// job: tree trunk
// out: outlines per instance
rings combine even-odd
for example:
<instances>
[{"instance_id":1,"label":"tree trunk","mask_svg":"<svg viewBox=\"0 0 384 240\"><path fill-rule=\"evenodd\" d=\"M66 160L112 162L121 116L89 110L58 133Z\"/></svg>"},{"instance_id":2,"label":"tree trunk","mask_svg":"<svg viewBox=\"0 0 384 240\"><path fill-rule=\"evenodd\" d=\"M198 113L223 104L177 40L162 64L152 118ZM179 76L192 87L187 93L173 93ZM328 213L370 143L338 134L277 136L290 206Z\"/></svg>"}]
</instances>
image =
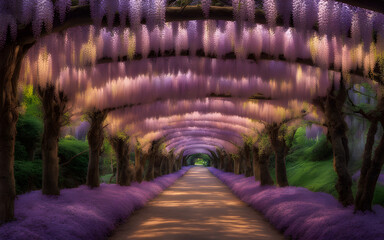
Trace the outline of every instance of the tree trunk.
<instances>
[{"instance_id":1,"label":"tree trunk","mask_svg":"<svg viewBox=\"0 0 384 240\"><path fill-rule=\"evenodd\" d=\"M378 121L372 121L368 131L364 152L362 166L360 172L360 176L358 184L358 188L355 201L355 210L359 210L364 211L368 209L363 210L363 207L361 203L361 198L365 191L366 180L367 174L370 168L371 168L372 154L373 147L378 127Z\"/></svg>"},{"instance_id":2,"label":"tree trunk","mask_svg":"<svg viewBox=\"0 0 384 240\"><path fill-rule=\"evenodd\" d=\"M183 166L187 166L188 165L187 162L187 156L183 156L182 163Z\"/></svg>"},{"instance_id":3,"label":"tree trunk","mask_svg":"<svg viewBox=\"0 0 384 240\"><path fill-rule=\"evenodd\" d=\"M335 95L334 85L326 97L322 99L321 108L324 113L326 125L328 129L328 138L330 139L332 146L334 158L333 162L335 170L338 176L337 182L335 186L338 193L338 198L339 202L346 206L353 204L354 201L351 187L352 185L352 179L347 168L350 157L349 154L348 140L346 134L348 128L344 118L343 108L347 95L347 90L342 79L340 83L340 88L337 95Z\"/></svg>"},{"instance_id":4,"label":"tree trunk","mask_svg":"<svg viewBox=\"0 0 384 240\"><path fill-rule=\"evenodd\" d=\"M184 151L181 151L178 156L176 162L177 162L176 171L179 171L180 170L182 166L183 156Z\"/></svg>"},{"instance_id":5,"label":"tree trunk","mask_svg":"<svg viewBox=\"0 0 384 240\"><path fill-rule=\"evenodd\" d=\"M286 153L286 146L285 139L280 139L279 136L279 131L281 127L281 124L279 124L273 123L267 127L268 132L272 148L275 154L275 163L276 181L279 187L284 187L289 185L288 182L286 171L285 159Z\"/></svg>"},{"instance_id":6,"label":"tree trunk","mask_svg":"<svg viewBox=\"0 0 384 240\"><path fill-rule=\"evenodd\" d=\"M154 178L155 178L159 177L163 175L163 172L161 170L161 166L164 162L166 164L167 159L159 154L157 154L155 155L154 168ZM166 172L167 168L166 166L164 170L164 174L168 173Z\"/></svg>"},{"instance_id":7,"label":"tree trunk","mask_svg":"<svg viewBox=\"0 0 384 240\"><path fill-rule=\"evenodd\" d=\"M145 162L143 161L144 157L139 148L136 147L135 150L135 171L136 181L139 183L141 183L143 179L144 170L144 166Z\"/></svg>"},{"instance_id":8,"label":"tree trunk","mask_svg":"<svg viewBox=\"0 0 384 240\"><path fill-rule=\"evenodd\" d=\"M39 96L42 102L44 118L44 129L41 149L42 147L43 176L42 193L48 195L60 195L60 190L58 185L59 175L59 169L58 146L60 131L61 128L64 124L64 115L67 111L67 105L68 99L63 92L57 92L54 85L48 84L44 87L39 86L38 89Z\"/></svg>"},{"instance_id":9,"label":"tree trunk","mask_svg":"<svg viewBox=\"0 0 384 240\"><path fill-rule=\"evenodd\" d=\"M7 45L0 52L0 133L0 224L12 220L14 216L14 200L16 195L15 190L14 167L14 149L16 133L16 125L18 118L18 106L17 91L19 75L22 62L24 55L31 46L25 46Z\"/></svg>"},{"instance_id":10,"label":"tree trunk","mask_svg":"<svg viewBox=\"0 0 384 240\"><path fill-rule=\"evenodd\" d=\"M253 174L255 178L256 181L260 181L260 163L259 150L255 145L253 148Z\"/></svg>"},{"instance_id":11,"label":"tree trunk","mask_svg":"<svg viewBox=\"0 0 384 240\"><path fill-rule=\"evenodd\" d=\"M218 169L223 170L223 160L222 162L223 158L222 160L221 156L219 156L218 163Z\"/></svg>"},{"instance_id":12,"label":"tree trunk","mask_svg":"<svg viewBox=\"0 0 384 240\"><path fill-rule=\"evenodd\" d=\"M92 188L100 186L99 173L99 159L104 139L104 128L103 123L107 116L107 111L94 110L87 114L88 120L90 123L90 127L89 131L87 135L90 149L89 152L89 161L87 175L86 185Z\"/></svg>"},{"instance_id":13,"label":"tree trunk","mask_svg":"<svg viewBox=\"0 0 384 240\"><path fill-rule=\"evenodd\" d=\"M127 143L127 139L115 136L110 139L110 142L117 156L117 176L116 183L122 186L128 186L131 184L131 180L134 175L134 173L130 167L129 158L129 143Z\"/></svg>"},{"instance_id":14,"label":"tree trunk","mask_svg":"<svg viewBox=\"0 0 384 240\"><path fill-rule=\"evenodd\" d=\"M267 185L273 185L274 183L269 171L269 160L270 154L261 153L259 157L260 175L260 183L262 186Z\"/></svg>"},{"instance_id":15,"label":"tree trunk","mask_svg":"<svg viewBox=\"0 0 384 240\"><path fill-rule=\"evenodd\" d=\"M359 184L358 194L360 195L357 203L356 201L355 210L362 211L372 211L372 203L374 195L375 188L384 163L384 135L383 135L379 144L376 148L374 156L371 161L371 165L364 178L360 177ZM362 190L360 187L361 183L363 186Z\"/></svg>"},{"instance_id":16,"label":"tree trunk","mask_svg":"<svg viewBox=\"0 0 384 240\"><path fill-rule=\"evenodd\" d=\"M249 145L248 144L244 146L244 154L245 158L243 160L244 173L245 177L249 177L253 175L252 167L251 152L252 151Z\"/></svg>"},{"instance_id":17,"label":"tree trunk","mask_svg":"<svg viewBox=\"0 0 384 240\"><path fill-rule=\"evenodd\" d=\"M229 172L234 172L233 161L234 163L233 159L232 159L230 154L226 153L226 171Z\"/></svg>"},{"instance_id":18,"label":"tree trunk","mask_svg":"<svg viewBox=\"0 0 384 240\"><path fill-rule=\"evenodd\" d=\"M262 151L256 146L253 147L254 161L258 163L255 165L259 167L254 168L256 172L255 175L255 179L256 181L260 180L260 185L262 186L269 185L273 185L274 183L270 175L269 168L269 161L270 153L268 152Z\"/></svg>"},{"instance_id":19,"label":"tree trunk","mask_svg":"<svg viewBox=\"0 0 384 240\"><path fill-rule=\"evenodd\" d=\"M155 177L154 169L155 165L154 167L155 161L155 155L154 157L151 153L151 155L149 155L149 160L146 176L146 180L149 181L153 180Z\"/></svg>"},{"instance_id":20,"label":"tree trunk","mask_svg":"<svg viewBox=\"0 0 384 240\"><path fill-rule=\"evenodd\" d=\"M363 162L361 170L360 178L358 184L358 189L355 201L355 211L372 211L372 202L377 181L381 171L384 161L384 135L382 135L379 143L375 150L373 158L372 157L372 153L373 147L375 143L375 136L377 132L378 128L378 123L380 122L382 127L384 127L384 91L382 88L378 90L383 92L378 97L378 102L375 110L369 115L368 119L371 123L368 131L363 158Z\"/></svg>"},{"instance_id":21,"label":"tree trunk","mask_svg":"<svg viewBox=\"0 0 384 240\"><path fill-rule=\"evenodd\" d=\"M240 174L240 160L239 158L235 156L234 158L233 156L234 166L234 173L238 175Z\"/></svg>"},{"instance_id":22,"label":"tree trunk","mask_svg":"<svg viewBox=\"0 0 384 240\"><path fill-rule=\"evenodd\" d=\"M170 174L174 172L175 157L173 153L174 152L170 153L168 157L167 156L168 160L168 174Z\"/></svg>"},{"instance_id":23,"label":"tree trunk","mask_svg":"<svg viewBox=\"0 0 384 240\"><path fill-rule=\"evenodd\" d=\"M167 168L168 162L169 161L161 161L160 166L160 171L161 175L163 175L167 173L168 171L168 166Z\"/></svg>"},{"instance_id":24,"label":"tree trunk","mask_svg":"<svg viewBox=\"0 0 384 240\"><path fill-rule=\"evenodd\" d=\"M286 172L285 155L284 153L280 152L275 152L275 167L276 177L276 181L279 187L282 187L289 186Z\"/></svg>"}]
</instances>

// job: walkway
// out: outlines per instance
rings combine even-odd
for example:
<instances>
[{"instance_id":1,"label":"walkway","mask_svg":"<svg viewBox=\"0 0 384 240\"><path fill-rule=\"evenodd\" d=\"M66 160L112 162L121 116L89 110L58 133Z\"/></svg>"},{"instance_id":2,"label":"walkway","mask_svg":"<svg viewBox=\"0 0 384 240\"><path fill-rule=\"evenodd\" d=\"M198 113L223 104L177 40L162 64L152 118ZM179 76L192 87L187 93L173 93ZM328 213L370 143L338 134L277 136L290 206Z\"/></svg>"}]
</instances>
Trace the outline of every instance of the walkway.
<instances>
[{"instance_id":1,"label":"walkway","mask_svg":"<svg viewBox=\"0 0 384 240\"><path fill-rule=\"evenodd\" d=\"M116 240L129 239L143 239L170 240L177 239L188 240L197 239L201 240L206 239L235 239L239 240L248 239L284 239L282 235L264 220L263 216L249 207L232 194L228 188L219 180L210 173L207 168L199 167L195 167L191 169L173 185L153 200L149 202L147 206L137 211L122 225L118 228L110 239Z\"/></svg>"}]
</instances>

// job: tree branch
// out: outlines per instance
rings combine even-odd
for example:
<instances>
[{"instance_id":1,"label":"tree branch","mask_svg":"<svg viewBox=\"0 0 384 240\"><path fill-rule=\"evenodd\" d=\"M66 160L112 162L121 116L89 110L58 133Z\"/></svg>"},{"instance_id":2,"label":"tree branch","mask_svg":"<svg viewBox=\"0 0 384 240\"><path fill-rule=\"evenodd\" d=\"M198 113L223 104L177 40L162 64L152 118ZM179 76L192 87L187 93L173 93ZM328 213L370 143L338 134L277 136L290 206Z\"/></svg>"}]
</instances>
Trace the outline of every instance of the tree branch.
<instances>
[{"instance_id":1,"label":"tree branch","mask_svg":"<svg viewBox=\"0 0 384 240\"><path fill-rule=\"evenodd\" d=\"M77 154L68 160L67 162L60 164L61 167L69 164L72 160L81 155L89 151L89 149L87 149Z\"/></svg>"}]
</instances>

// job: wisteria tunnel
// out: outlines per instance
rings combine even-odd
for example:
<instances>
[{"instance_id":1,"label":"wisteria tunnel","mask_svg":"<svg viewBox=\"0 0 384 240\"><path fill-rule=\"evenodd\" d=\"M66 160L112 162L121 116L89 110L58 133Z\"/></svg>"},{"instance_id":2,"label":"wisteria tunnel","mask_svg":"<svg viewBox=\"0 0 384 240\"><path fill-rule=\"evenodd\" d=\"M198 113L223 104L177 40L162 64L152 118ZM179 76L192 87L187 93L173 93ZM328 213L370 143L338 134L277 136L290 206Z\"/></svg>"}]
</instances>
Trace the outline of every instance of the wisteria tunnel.
<instances>
[{"instance_id":1,"label":"wisteria tunnel","mask_svg":"<svg viewBox=\"0 0 384 240\"><path fill-rule=\"evenodd\" d=\"M301 239L314 240L351 239L384 240L384 0L0 0L0 239Z\"/></svg>"}]
</instances>

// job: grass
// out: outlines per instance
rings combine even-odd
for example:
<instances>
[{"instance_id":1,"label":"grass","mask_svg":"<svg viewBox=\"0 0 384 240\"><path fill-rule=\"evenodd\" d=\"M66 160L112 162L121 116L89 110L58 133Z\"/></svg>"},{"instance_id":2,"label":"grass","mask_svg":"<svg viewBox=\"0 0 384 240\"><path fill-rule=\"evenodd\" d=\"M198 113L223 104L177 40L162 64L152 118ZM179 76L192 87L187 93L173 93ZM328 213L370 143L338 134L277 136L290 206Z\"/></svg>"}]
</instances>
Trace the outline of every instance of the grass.
<instances>
[{"instance_id":1,"label":"grass","mask_svg":"<svg viewBox=\"0 0 384 240\"><path fill-rule=\"evenodd\" d=\"M325 136L321 136L318 140L314 140L306 139L305 134L305 129L300 128L296 134L291 152L287 157L286 167L287 171L288 182L292 186L304 187L315 192L325 192L330 194L337 198L337 193L335 187L337 176L333 168L333 161L332 152L328 144ZM379 204L384 206L384 185L377 184L373 201L373 204ZM352 190L355 197L357 190L357 182L353 182ZM271 172L272 179L275 179L275 171L272 167Z\"/></svg>"}]
</instances>

